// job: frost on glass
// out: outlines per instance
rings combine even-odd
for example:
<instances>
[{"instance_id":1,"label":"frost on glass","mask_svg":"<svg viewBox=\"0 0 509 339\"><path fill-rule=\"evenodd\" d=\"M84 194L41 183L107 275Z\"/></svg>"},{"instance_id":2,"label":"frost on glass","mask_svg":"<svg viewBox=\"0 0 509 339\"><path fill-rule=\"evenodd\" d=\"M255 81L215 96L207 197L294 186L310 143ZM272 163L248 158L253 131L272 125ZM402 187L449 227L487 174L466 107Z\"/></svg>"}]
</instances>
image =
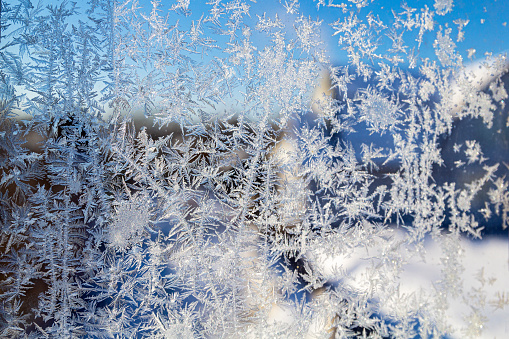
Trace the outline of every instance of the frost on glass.
<instances>
[{"instance_id":1,"label":"frost on glass","mask_svg":"<svg viewBox=\"0 0 509 339\"><path fill-rule=\"evenodd\" d=\"M230 338L456 337L491 335L505 323L509 303L507 247L499 246L509 224L507 78L508 62L501 50L483 50L468 37L470 16L452 1L418 2L391 6L368 1L151 1L90 0L86 3L18 1L0 1L0 338ZM507 37L506 23L498 28Z\"/></svg>"}]
</instances>

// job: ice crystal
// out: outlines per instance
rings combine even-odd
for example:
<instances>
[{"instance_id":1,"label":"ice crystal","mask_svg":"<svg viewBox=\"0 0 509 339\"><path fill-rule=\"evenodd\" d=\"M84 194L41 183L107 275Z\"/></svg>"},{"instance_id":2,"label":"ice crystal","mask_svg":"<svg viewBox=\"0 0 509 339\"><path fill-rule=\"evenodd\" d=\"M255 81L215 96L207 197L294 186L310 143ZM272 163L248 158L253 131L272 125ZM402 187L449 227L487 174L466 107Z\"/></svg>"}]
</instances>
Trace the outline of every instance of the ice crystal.
<instances>
[{"instance_id":1,"label":"ice crystal","mask_svg":"<svg viewBox=\"0 0 509 339\"><path fill-rule=\"evenodd\" d=\"M109 242L111 246L125 247L129 243L139 241L141 234L149 225L151 217L150 204L150 200L140 194L136 194L128 199L120 201L115 207L114 220L108 230L109 234Z\"/></svg>"}]
</instances>

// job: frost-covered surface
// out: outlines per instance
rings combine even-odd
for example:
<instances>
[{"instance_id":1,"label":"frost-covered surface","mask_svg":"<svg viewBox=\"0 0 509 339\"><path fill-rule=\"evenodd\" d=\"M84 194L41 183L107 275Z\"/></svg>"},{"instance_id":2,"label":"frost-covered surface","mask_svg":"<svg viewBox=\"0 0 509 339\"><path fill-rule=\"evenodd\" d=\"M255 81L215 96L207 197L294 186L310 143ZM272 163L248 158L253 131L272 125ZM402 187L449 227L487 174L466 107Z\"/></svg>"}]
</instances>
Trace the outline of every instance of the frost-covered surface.
<instances>
[{"instance_id":1,"label":"frost-covered surface","mask_svg":"<svg viewBox=\"0 0 509 339\"><path fill-rule=\"evenodd\" d=\"M434 5L406 4L389 10L369 1L314 1L316 16L307 15L308 2L270 1L270 5L248 1L181 1L142 3L135 1L91 0L80 5L59 1L47 6L26 1L1 2L0 69L0 337L59 338L237 338L450 337L507 336L509 252L500 238L509 224L507 79L507 55L487 53L468 46L467 19L452 1L435 1ZM346 63L339 65L334 57L341 50Z\"/></svg>"},{"instance_id":2,"label":"frost-covered surface","mask_svg":"<svg viewBox=\"0 0 509 339\"><path fill-rule=\"evenodd\" d=\"M368 293L371 286L369 282L380 275L381 255L389 245L395 254L401 258L401 267L392 278L397 283L388 295L382 287L373 294L381 306L380 313L386 316L400 312L422 312L429 308L435 308L443 296L437 293L437 284L443 276L443 261L448 259L444 256L442 239L427 238L422 242L423 248L419 249L405 246L405 232L390 231L392 237L390 242L378 242L365 246L358 246L344 254L331 255L328 251L318 246L308 255L313 267L319 271L333 286L347 286L361 293ZM451 295L445 296L448 306L443 312L441 321L450 326L448 332L450 337L459 338L470 336L488 338L505 338L509 332L509 326L506 320L509 316L509 310L505 305L509 297L506 291L509 278L508 246L507 240L494 237L489 237L478 242L469 240L463 237L458 242L461 249L457 258L462 268L457 274L456 289L466 298L458 298Z\"/></svg>"}]
</instances>

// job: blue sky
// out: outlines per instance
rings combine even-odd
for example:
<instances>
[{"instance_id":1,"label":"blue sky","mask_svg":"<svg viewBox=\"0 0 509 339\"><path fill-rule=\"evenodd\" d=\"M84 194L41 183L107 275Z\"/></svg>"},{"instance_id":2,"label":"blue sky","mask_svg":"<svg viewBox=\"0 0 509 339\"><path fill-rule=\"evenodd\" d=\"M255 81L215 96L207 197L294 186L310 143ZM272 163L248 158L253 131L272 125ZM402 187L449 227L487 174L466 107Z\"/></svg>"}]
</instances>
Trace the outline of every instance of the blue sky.
<instances>
[{"instance_id":1,"label":"blue sky","mask_svg":"<svg viewBox=\"0 0 509 339\"><path fill-rule=\"evenodd\" d=\"M476 49L475 58L483 58L486 51L496 54L509 50L509 6L505 5L503 0L479 1L467 0L453 0L453 7L451 12L443 16L434 15L435 24L434 31L426 34L420 49L419 56L432 58L434 54L433 43L439 26L453 28L452 37L456 40L456 25L452 22L459 19L469 22L464 28L465 40L461 42L456 42L458 52L467 60L468 50ZM333 64L343 64L348 62L346 55L337 44L337 37L332 36L333 31L329 24L346 15L340 8L327 8L322 6L317 10L317 1L300 1L300 14L315 20L319 19L324 21L321 27L322 38L326 44ZM403 11L401 5L407 3L409 7L421 9L425 6L434 11L434 1L411 0L403 2L384 0L374 1L357 14L362 20L369 11L386 23L393 22L392 10L398 13ZM192 20L199 20L202 14L206 15L212 6L207 4L208 0L190 0L190 7L191 15L187 17L169 11L170 7L178 2L174 0L165 0L160 2L161 15L170 12L169 23L178 21L182 30L190 25ZM281 0L282 4L279 4L277 0L259 0L255 3L250 3L252 15L247 20L255 24L257 19L255 13L262 15L265 11L269 17L276 12L287 25L287 29L291 27L296 16L286 13L283 7L285 0ZM140 0L139 4L148 14L152 8L150 0ZM404 34L405 43L411 48L412 38ZM58 4L62 1L44 0L43 4ZM349 9L355 8L350 1L344 1ZM87 18L82 16L75 18L83 20ZM336 0L332 3L341 3L342 1ZM88 6L79 4L82 8ZM331 0L326 0L326 4Z\"/></svg>"},{"instance_id":2,"label":"blue sky","mask_svg":"<svg viewBox=\"0 0 509 339\"><path fill-rule=\"evenodd\" d=\"M432 32L426 32L421 46L418 52L418 57L436 59L433 44L440 25L444 30L448 27L452 28L452 37L456 45L456 50L462 55L464 62L468 65L468 51L476 50L473 60L483 60L485 51L497 54L509 50L509 6L503 4L503 0L481 1L454 0L451 12L443 16L434 15L434 28ZM329 24L348 15L339 8L331 8L321 7L317 10L317 1L300 1L299 14L314 20L323 20L321 27L321 37L324 41L327 52L333 65L343 65L348 63L347 53L338 45L338 37L333 35L333 29ZM259 0L255 3L249 3L251 7L251 17L245 18L246 23L254 27L258 19L256 14L261 15L265 13L272 18L275 11L285 24L288 31L286 38L292 38L292 27L297 15L286 13L283 5L276 0ZM170 0L160 1L161 16L169 13L169 25L173 24L179 19L179 29L185 31L190 27L193 20L198 21L202 15L206 16L212 6L207 4L205 0L190 0L190 6L191 16L180 15L168 9L178 1ZM392 10L397 13L403 12L401 4L395 1L385 0L375 1L366 8L356 12L352 3L345 0L348 8L353 9L361 20L370 12L375 16L379 16L382 21L389 24L394 21ZM435 1L424 1L412 0L407 2L409 7L418 8L417 13L426 6L433 10ZM411 32L405 33L403 37L405 43L410 49L418 43L414 41L418 31L415 29ZM464 41L457 42L457 26L455 20L469 21L463 29L465 37ZM203 62L207 62L214 57L223 58L227 54L211 51L208 56L201 56ZM145 13L150 13L152 6L149 0L141 0L140 5ZM261 49L266 44L266 40L256 41L262 34L253 34L253 40ZM228 39L216 36L212 37L218 40L217 44L224 50ZM46 0L41 3L57 5L62 1ZM84 15L74 17L75 23L79 20L87 20ZM377 52L382 53L387 49L388 45L382 45ZM87 5L79 4L81 13ZM208 33L212 30L203 30ZM400 66L405 68L405 63ZM333 2L339 4L339 0ZM329 0L324 1L329 4Z\"/></svg>"}]
</instances>

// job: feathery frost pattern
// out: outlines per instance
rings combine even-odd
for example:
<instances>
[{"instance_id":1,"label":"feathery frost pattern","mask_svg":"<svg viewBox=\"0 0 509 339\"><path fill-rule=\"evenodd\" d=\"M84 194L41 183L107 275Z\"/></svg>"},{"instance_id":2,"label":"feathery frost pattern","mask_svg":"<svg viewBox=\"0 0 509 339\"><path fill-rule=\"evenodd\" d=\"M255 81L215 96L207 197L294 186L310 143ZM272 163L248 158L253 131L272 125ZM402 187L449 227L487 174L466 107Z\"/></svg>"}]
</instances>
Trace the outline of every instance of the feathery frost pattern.
<instances>
[{"instance_id":1,"label":"feathery frost pattern","mask_svg":"<svg viewBox=\"0 0 509 339\"><path fill-rule=\"evenodd\" d=\"M469 38L469 20L450 0L436 1L431 6L416 1L389 9L373 1L268 1L179 1L91 0L79 4L66 1L0 1L0 338L401 338L482 336L493 324L489 317L507 312L509 301L504 275L489 275L489 265L476 272L471 289L464 278L469 271L468 252L475 239L506 236L509 223L509 121L507 99L509 62L505 53L478 50ZM429 283L407 290L408 271L430 269ZM461 305L462 315L455 314L453 305Z\"/></svg>"}]
</instances>

